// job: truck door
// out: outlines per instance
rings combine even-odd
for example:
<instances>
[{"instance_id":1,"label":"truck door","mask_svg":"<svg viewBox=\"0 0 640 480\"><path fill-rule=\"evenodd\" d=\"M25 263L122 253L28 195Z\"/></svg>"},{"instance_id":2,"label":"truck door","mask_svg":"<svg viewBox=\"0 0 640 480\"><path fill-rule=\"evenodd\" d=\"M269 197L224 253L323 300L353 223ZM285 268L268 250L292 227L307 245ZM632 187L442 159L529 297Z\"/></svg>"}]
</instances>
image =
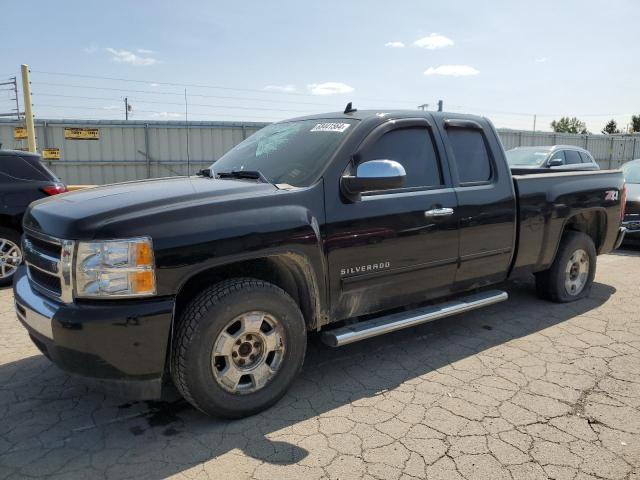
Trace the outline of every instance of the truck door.
<instances>
[{"instance_id":1,"label":"truck door","mask_svg":"<svg viewBox=\"0 0 640 480\"><path fill-rule=\"evenodd\" d=\"M392 190L368 192L355 202L339 197L339 178L331 178L333 185L326 189L327 220L324 234L334 318L347 318L405 305L449 293L454 279L458 252L457 203L449 172L441 163L442 142L434 132L430 121L424 118L399 120L385 123L372 131L362 144L366 146L353 162L358 164L369 160L394 160L403 165L407 173L405 186ZM344 174L349 162L345 161L344 169L339 175Z\"/></svg>"},{"instance_id":2,"label":"truck door","mask_svg":"<svg viewBox=\"0 0 640 480\"><path fill-rule=\"evenodd\" d=\"M458 203L460 240L460 263L455 280L455 290L459 291L499 282L506 279L515 245L516 219L516 206L515 195L511 174L504 157L503 149L488 121L480 123L473 120L450 118L443 116L440 124L443 129L449 162L451 166Z\"/></svg>"}]
</instances>

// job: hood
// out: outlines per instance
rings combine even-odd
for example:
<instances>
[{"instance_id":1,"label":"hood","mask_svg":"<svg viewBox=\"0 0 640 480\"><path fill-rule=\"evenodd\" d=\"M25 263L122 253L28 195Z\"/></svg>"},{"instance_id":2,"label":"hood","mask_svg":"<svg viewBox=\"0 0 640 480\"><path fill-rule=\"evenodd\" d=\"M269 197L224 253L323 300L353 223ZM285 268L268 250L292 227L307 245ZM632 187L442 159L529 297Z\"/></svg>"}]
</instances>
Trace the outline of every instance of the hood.
<instances>
[{"instance_id":1,"label":"hood","mask_svg":"<svg viewBox=\"0 0 640 480\"><path fill-rule=\"evenodd\" d=\"M222 180L202 177L173 177L150 180L129 182L81 190L46 198L32 203L25 214L23 223L25 227L58 237L67 239L92 238L105 225L125 219L129 220L163 211L186 208L191 205L214 204L226 201L263 195L277 191L273 185L247 180L226 179Z\"/></svg>"}]
</instances>

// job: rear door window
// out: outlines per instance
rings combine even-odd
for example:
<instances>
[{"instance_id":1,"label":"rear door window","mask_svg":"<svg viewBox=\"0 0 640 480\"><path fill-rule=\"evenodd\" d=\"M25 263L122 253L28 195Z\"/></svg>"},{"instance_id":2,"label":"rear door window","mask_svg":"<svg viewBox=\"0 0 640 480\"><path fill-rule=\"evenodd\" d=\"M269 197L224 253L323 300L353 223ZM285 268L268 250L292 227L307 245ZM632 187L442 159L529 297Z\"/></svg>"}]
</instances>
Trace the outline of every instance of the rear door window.
<instances>
[{"instance_id":1,"label":"rear door window","mask_svg":"<svg viewBox=\"0 0 640 480\"><path fill-rule=\"evenodd\" d=\"M488 151L482 134L480 130L474 129L453 127L446 130L452 147L458 172L459 180L461 184L466 184L484 182L488 182L492 176L492 169Z\"/></svg>"},{"instance_id":2,"label":"rear door window","mask_svg":"<svg viewBox=\"0 0 640 480\"><path fill-rule=\"evenodd\" d=\"M582 161L579 152L578 152L574 150L566 150L565 152L566 164L569 165L574 164L578 164L582 163Z\"/></svg>"}]
</instances>

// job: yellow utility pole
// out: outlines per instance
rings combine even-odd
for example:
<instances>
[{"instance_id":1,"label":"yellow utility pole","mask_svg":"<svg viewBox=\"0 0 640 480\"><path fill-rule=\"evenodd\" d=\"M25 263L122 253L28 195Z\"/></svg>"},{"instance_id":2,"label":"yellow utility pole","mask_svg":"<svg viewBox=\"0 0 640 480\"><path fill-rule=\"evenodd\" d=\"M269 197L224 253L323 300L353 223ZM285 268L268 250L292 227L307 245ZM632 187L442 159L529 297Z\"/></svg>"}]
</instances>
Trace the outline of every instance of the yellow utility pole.
<instances>
[{"instance_id":1,"label":"yellow utility pole","mask_svg":"<svg viewBox=\"0 0 640 480\"><path fill-rule=\"evenodd\" d=\"M28 152L36 152L37 148L34 123L34 119L32 109L32 104L28 65L24 64L21 65L22 83L24 100L25 110L25 125L27 133L28 147Z\"/></svg>"}]
</instances>

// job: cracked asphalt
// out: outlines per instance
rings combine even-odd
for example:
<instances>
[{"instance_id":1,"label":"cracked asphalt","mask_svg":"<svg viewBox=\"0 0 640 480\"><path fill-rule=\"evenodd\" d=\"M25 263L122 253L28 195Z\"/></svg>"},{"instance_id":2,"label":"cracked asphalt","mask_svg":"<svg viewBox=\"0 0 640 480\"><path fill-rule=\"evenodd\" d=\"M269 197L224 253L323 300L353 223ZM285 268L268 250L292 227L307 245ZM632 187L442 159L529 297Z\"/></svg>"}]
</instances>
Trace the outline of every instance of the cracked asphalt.
<instances>
[{"instance_id":1,"label":"cracked asphalt","mask_svg":"<svg viewBox=\"0 0 640 480\"><path fill-rule=\"evenodd\" d=\"M640 252L627 250L599 258L597 277L590 298L563 306L537 300L532 281L507 284L509 302L334 350L311 341L305 368L288 395L273 408L259 415L238 421L207 418L181 401L131 403L101 394L57 369L36 350L14 316L11 289L0 290L0 478L122 479L127 478L242 479L414 479L615 479L640 480Z\"/></svg>"}]
</instances>

